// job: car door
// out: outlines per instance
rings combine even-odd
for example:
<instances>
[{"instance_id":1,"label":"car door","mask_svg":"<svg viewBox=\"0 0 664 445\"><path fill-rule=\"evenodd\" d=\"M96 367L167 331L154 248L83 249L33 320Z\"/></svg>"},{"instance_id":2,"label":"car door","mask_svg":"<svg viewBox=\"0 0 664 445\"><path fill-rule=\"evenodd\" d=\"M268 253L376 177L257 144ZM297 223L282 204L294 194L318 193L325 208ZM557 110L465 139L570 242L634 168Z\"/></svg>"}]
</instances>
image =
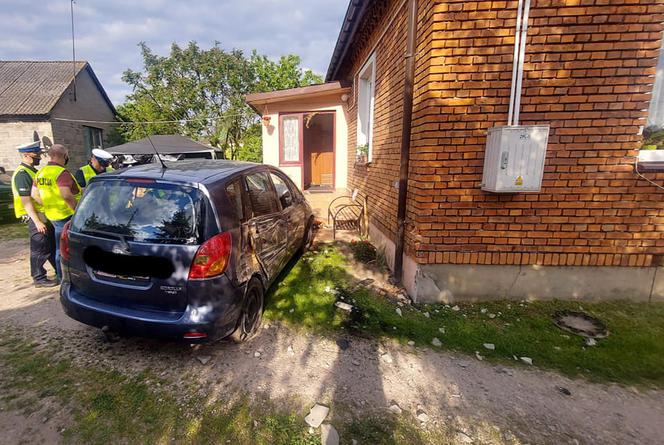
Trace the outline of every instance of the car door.
<instances>
[{"instance_id":1,"label":"car door","mask_svg":"<svg viewBox=\"0 0 664 445\"><path fill-rule=\"evenodd\" d=\"M269 281L273 280L280 271L287 257L288 251L288 236L287 223L284 217L269 175L266 171L255 171L245 175L245 188L251 208L251 217L248 221L250 242L261 266Z\"/></svg>"},{"instance_id":2,"label":"car door","mask_svg":"<svg viewBox=\"0 0 664 445\"><path fill-rule=\"evenodd\" d=\"M271 171L270 175L282 209L283 217L287 224L288 240L288 260L299 249L304 237L305 226L307 222L303 206L298 205L297 199L299 195L294 192L292 183L280 172Z\"/></svg>"}]
</instances>

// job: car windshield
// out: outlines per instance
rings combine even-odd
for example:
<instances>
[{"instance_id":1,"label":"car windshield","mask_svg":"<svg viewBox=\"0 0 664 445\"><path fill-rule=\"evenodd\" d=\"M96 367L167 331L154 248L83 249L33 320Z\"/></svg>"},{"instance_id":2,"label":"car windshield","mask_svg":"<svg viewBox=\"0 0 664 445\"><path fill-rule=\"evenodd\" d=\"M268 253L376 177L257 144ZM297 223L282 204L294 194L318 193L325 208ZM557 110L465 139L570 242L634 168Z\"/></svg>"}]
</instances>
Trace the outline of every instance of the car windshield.
<instances>
[{"instance_id":1,"label":"car windshield","mask_svg":"<svg viewBox=\"0 0 664 445\"><path fill-rule=\"evenodd\" d=\"M117 237L126 240L155 243L182 244L195 244L197 240L196 212L199 193L197 189L178 185L137 182L122 180L105 180L91 183L78 207L72 222L72 231L108 237Z\"/></svg>"}]
</instances>

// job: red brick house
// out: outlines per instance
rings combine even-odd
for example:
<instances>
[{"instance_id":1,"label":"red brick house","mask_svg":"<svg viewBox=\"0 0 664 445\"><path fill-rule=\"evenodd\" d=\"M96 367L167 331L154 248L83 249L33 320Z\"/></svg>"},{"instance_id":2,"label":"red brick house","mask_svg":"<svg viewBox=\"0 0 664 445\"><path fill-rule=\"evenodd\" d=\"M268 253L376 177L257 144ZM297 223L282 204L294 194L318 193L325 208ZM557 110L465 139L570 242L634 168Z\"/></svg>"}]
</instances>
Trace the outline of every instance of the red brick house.
<instances>
[{"instance_id":1,"label":"red brick house","mask_svg":"<svg viewBox=\"0 0 664 445\"><path fill-rule=\"evenodd\" d=\"M348 140L347 189L359 188L367 194L371 239L385 250L392 267L416 301L447 301L478 298L628 298L644 300L664 299L664 177L658 168L635 168L654 83L664 21L664 4L657 0L540 0L524 1L426 0L351 0L325 80L352 85L351 92L337 99L344 107ZM493 193L483 188L483 172L488 166L487 135L492 127L505 126L513 112L519 115L519 125L549 127L542 175L534 192ZM525 35L525 44L521 56L515 47L515 37ZM519 6L528 26L517 34ZM523 60L522 74L514 60ZM265 111L258 102L253 104L259 112ZM349 147L360 147L361 157Z\"/></svg>"}]
</instances>

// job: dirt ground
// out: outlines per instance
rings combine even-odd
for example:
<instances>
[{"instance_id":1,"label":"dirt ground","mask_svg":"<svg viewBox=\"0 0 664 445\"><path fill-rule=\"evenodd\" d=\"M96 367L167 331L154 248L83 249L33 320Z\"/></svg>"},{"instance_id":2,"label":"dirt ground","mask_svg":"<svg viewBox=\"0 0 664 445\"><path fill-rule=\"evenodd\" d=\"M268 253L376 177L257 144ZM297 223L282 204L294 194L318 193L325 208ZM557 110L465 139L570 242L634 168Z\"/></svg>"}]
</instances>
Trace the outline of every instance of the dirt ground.
<instances>
[{"instance_id":1,"label":"dirt ground","mask_svg":"<svg viewBox=\"0 0 664 445\"><path fill-rule=\"evenodd\" d=\"M114 343L106 342L100 332L69 319L62 313L55 290L36 290L29 283L26 243L22 241L0 242L0 290L0 330L22 333L62 357L81 365L118 370L131 374L149 370L170 381L185 384L197 383L201 394L246 392L276 399L295 396L305 407L317 402L332 406L333 413L360 416L374 412L385 412L394 404L414 416L424 411L428 416L427 428L450 427L459 432L457 443L628 444L660 444L664 433L664 391L647 391L569 379L554 373L520 367L510 368L481 361L469 356L401 346L395 343L347 336L351 346L342 351L336 340L296 332L282 325L266 325L257 338L244 345L221 343L196 347L136 338L124 338ZM27 416L19 412L0 410L0 443L52 443L61 439L57 425L67 424L68 410L55 406L48 406ZM556 387L566 387L572 395L563 395ZM204 366L196 357L211 356Z\"/></svg>"}]
</instances>

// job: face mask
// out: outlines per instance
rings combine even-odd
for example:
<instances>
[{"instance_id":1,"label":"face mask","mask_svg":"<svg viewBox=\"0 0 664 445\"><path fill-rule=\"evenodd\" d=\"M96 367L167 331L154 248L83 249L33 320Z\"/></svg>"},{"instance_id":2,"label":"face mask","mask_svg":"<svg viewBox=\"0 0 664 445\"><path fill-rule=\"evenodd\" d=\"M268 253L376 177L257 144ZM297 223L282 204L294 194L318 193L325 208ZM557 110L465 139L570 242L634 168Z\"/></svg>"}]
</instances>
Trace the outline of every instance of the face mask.
<instances>
[{"instance_id":1,"label":"face mask","mask_svg":"<svg viewBox=\"0 0 664 445\"><path fill-rule=\"evenodd\" d=\"M42 157L37 156L36 157L32 157L32 165L34 166L38 166L40 164L41 158Z\"/></svg>"},{"instance_id":2,"label":"face mask","mask_svg":"<svg viewBox=\"0 0 664 445\"><path fill-rule=\"evenodd\" d=\"M66 156L64 160L64 165L66 166L68 164L69 160L69 156Z\"/></svg>"}]
</instances>

